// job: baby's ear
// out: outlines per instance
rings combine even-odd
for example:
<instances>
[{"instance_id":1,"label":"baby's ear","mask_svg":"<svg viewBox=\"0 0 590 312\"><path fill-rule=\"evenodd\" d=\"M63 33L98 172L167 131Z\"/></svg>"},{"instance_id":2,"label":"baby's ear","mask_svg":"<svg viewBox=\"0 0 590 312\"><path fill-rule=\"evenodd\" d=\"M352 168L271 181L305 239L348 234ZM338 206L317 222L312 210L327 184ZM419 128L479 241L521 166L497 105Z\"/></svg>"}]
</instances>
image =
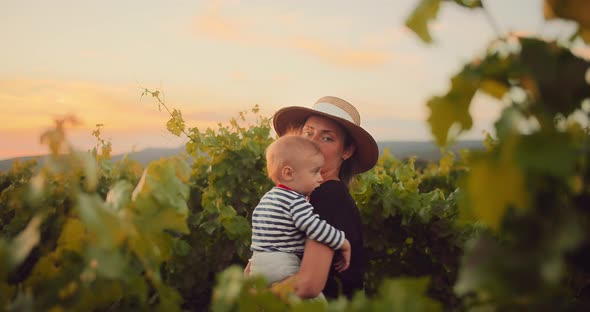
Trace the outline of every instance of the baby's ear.
<instances>
[{"instance_id":1,"label":"baby's ear","mask_svg":"<svg viewBox=\"0 0 590 312\"><path fill-rule=\"evenodd\" d=\"M281 170L281 176L284 181L292 181L293 179L293 168L289 166L284 166Z\"/></svg>"}]
</instances>

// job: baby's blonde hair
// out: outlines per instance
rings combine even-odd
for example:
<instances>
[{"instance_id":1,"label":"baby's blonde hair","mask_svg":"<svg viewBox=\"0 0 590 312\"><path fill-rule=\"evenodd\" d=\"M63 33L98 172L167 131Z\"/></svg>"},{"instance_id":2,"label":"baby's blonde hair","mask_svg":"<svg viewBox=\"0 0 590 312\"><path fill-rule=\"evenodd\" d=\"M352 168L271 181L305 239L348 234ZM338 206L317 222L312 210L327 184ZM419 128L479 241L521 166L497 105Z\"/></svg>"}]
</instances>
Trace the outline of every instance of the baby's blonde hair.
<instances>
[{"instance_id":1,"label":"baby's blonde hair","mask_svg":"<svg viewBox=\"0 0 590 312\"><path fill-rule=\"evenodd\" d=\"M298 159L315 155L322 152L316 142L314 142L298 135L284 135L270 144L266 150L266 156L268 177L276 184L280 183L279 178L283 168L288 165L295 166Z\"/></svg>"}]
</instances>

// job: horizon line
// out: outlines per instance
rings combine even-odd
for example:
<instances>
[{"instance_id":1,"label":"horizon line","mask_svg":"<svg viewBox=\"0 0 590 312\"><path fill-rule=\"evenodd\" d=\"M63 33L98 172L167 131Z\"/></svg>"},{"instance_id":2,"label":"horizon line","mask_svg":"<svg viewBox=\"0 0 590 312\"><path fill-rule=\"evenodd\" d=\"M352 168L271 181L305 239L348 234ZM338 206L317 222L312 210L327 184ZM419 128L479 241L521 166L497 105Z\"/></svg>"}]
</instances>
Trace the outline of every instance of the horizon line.
<instances>
[{"instance_id":1,"label":"horizon line","mask_svg":"<svg viewBox=\"0 0 590 312\"><path fill-rule=\"evenodd\" d=\"M135 151L131 150L131 151L112 154L111 157L130 154L139 153L149 150L174 150L182 148L185 144L182 144L176 147L146 147L140 150ZM407 143L430 143L436 146L434 139L429 139L427 140L376 140L377 144L384 143L398 142ZM0 161L4 161L21 159L25 158L27 159L39 157L44 157L50 154L39 154L35 155L24 155L4 158L0 158ZM456 140L449 144L454 145L455 143L466 142L483 142L483 138L481 139L466 139ZM84 151L80 149L79 151ZM91 149L86 150L90 151Z\"/></svg>"}]
</instances>

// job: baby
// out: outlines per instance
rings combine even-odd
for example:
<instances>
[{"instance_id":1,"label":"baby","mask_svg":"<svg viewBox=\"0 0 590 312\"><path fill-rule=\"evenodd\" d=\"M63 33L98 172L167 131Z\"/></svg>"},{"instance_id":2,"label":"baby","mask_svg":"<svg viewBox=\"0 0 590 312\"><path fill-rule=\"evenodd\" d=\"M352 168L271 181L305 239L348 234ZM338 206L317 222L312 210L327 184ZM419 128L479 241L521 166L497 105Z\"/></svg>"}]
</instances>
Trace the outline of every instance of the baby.
<instances>
[{"instance_id":1,"label":"baby","mask_svg":"<svg viewBox=\"0 0 590 312\"><path fill-rule=\"evenodd\" d=\"M342 255L335 265L336 270L343 271L347 269L350 263L351 247L343 232L328 224L317 215L313 213L313 208L306 197L323 182L320 172L324 162L324 158L317 144L310 140L303 137L292 135L287 135L276 140L266 150L267 169L268 175L276 185L262 197L259 203L255 208L252 217L252 241L251 248L253 255L250 261L250 274L261 274L266 277L269 283L278 282L296 273L300 265L300 259L303 254L305 242L307 238L315 240L326 245L335 250L340 250Z\"/></svg>"}]
</instances>

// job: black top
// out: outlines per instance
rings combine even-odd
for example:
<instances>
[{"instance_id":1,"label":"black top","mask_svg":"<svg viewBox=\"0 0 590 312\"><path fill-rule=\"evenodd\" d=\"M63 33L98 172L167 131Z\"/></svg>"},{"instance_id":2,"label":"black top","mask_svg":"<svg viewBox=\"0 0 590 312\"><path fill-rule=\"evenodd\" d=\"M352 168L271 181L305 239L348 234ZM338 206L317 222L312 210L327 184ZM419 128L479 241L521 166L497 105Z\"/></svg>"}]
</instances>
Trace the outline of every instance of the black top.
<instances>
[{"instance_id":1,"label":"black top","mask_svg":"<svg viewBox=\"0 0 590 312\"><path fill-rule=\"evenodd\" d=\"M336 228L345 232L345 237L349 240L352 249L350 265L348 269L341 273L336 272L333 265L331 266L328 278L323 293L327 298L337 298L339 294L343 294L350 299L356 290L362 290L364 287L364 276L366 265L366 259L363 244L361 221L359 210L344 183L340 181L331 180L323 183L311 193L310 202L314 206L314 211L324 220Z\"/></svg>"}]
</instances>

